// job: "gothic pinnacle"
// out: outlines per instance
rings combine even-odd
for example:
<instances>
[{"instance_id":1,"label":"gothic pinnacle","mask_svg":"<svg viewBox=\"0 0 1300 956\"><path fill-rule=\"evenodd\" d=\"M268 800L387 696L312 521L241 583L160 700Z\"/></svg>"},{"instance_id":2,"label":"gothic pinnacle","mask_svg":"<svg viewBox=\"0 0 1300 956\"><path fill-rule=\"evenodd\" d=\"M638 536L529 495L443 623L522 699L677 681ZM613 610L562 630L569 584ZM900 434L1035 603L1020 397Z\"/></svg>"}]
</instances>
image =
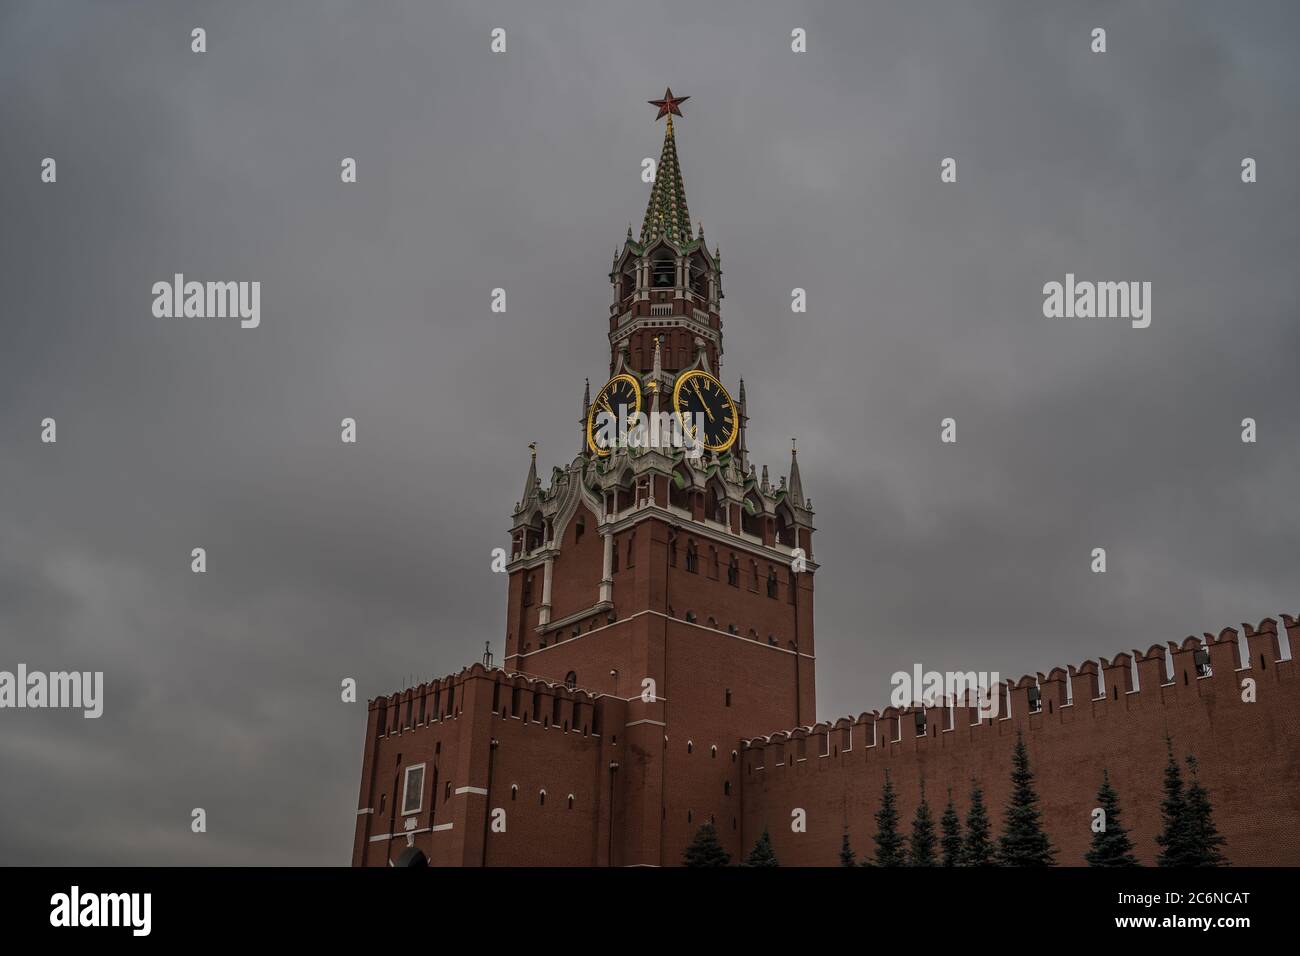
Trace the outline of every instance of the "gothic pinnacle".
<instances>
[{"instance_id":1,"label":"gothic pinnacle","mask_svg":"<svg viewBox=\"0 0 1300 956\"><path fill-rule=\"evenodd\" d=\"M530 464L525 483L524 491L521 502L521 506L526 503L538 481L536 472L537 444L535 441L529 443L531 455Z\"/></svg>"},{"instance_id":2,"label":"gothic pinnacle","mask_svg":"<svg viewBox=\"0 0 1300 956\"><path fill-rule=\"evenodd\" d=\"M588 447L586 437L586 426L590 410L590 384L589 379L585 379L584 384L584 390L582 406L582 415L580 421L580 454L585 455L588 451Z\"/></svg>"},{"instance_id":3,"label":"gothic pinnacle","mask_svg":"<svg viewBox=\"0 0 1300 956\"><path fill-rule=\"evenodd\" d=\"M792 444L790 472L788 487L791 504L795 507L802 508L804 504L801 478L797 461L797 449L793 437Z\"/></svg>"}]
</instances>

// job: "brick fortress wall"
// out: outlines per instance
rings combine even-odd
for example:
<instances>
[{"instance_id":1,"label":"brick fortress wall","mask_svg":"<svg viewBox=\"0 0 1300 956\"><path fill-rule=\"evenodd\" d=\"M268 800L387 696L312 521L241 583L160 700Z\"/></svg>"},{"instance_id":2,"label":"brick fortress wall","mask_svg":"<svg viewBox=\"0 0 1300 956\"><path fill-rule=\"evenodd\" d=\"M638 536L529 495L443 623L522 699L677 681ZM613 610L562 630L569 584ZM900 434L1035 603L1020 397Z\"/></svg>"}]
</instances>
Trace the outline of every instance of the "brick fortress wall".
<instances>
[{"instance_id":1,"label":"brick fortress wall","mask_svg":"<svg viewBox=\"0 0 1300 956\"><path fill-rule=\"evenodd\" d=\"M1154 865L1168 733L1179 761L1189 752L1198 758L1200 780L1208 789L1228 860L1235 865L1300 865L1300 699L1295 650L1300 647L1300 623L1283 614L1292 655L1282 661L1277 624L1272 618L1245 629L1245 656L1236 629L1205 636L1211 673L1200 676L1194 657L1202 642L1195 638L1152 648L1068 668L1074 701L1068 700L1065 668L1006 683L1001 716L980 722L972 706L921 708L926 728L919 729L915 708L890 708L744 742L744 840L750 846L767 827L782 865L836 865L845 827L858 857L873 853L874 818L887 768L897 792L901 831L908 835L923 781L936 825L950 790L964 822L972 776L983 786L995 837L1010 790L1011 757L1017 731L1023 731L1048 833L1061 865L1081 865L1091 838L1089 826L1104 767L1119 795L1122 817L1141 863ZM792 833L791 814L797 808L806 811L807 832ZM1031 713L1030 686L1040 687L1041 707ZM1243 701L1245 680L1254 681L1255 703Z\"/></svg>"}]
</instances>

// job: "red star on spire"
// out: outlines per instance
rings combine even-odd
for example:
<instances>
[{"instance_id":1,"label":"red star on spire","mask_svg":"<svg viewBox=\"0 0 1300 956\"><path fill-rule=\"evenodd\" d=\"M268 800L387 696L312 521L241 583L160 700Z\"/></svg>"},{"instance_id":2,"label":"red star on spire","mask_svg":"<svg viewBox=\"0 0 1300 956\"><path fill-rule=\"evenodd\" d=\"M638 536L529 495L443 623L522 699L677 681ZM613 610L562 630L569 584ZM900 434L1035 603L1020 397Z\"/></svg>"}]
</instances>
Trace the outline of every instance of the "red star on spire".
<instances>
[{"instance_id":1,"label":"red star on spire","mask_svg":"<svg viewBox=\"0 0 1300 956\"><path fill-rule=\"evenodd\" d=\"M679 97L674 97L670 88L667 88L663 99L658 100L646 101L651 105L657 106L659 109L656 120L669 114L682 115L679 105L689 99L689 96Z\"/></svg>"}]
</instances>

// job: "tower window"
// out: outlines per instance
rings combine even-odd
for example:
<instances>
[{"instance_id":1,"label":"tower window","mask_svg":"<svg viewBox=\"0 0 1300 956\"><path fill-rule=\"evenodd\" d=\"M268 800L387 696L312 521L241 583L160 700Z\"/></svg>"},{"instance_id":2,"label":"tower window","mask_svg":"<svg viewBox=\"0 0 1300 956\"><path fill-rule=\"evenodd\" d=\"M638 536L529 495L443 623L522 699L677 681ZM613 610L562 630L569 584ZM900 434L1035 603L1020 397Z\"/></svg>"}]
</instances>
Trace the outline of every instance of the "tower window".
<instances>
[{"instance_id":1,"label":"tower window","mask_svg":"<svg viewBox=\"0 0 1300 956\"><path fill-rule=\"evenodd\" d=\"M725 692L725 706L730 707L732 703L732 694L731 689L727 688Z\"/></svg>"},{"instance_id":2,"label":"tower window","mask_svg":"<svg viewBox=\"0 0 1300 956\"><path fill-rule=\"evenodd\" d=\"M695 544L692 540L688 545L686 556L686 568L688 572L698 573L698 554L696 550Z\"/></svg>"},{"instance_id":3,"label":"tower window","mask_svg":"<svg viewBox=\"0 0 1300 956\"><path fill-rule=\"evenodd\" d=\"M406 768L405 772L402 803L402 816L418 813L422 807L422 799L425 764L421 763Z\"/></svg>"},{"instance_id":4,"label":"tower window","mask_svg":"<svg viewBox=\"0 0 1300 956\"><path fill-rule=\"evenodd\" d=\"M778 598L778 579L774 568L769 568L766 586L767 590L767 596L770 598Z\"/></svg>"},{"instance_id":5,"label":"tower window","mask_svg":"<svg viewBox=\"0 0 1300 956\"><path fill-rule=\"evenodd\" d=\"M576 673L573 671L569 671L566 675L564 683L568 689L573 690L576 688L577 680Z\"/></svg>"},{"instance_id":6,"label":"tower window","mask_svg":"<svg viewBox=\"0 0 1300 956\"><path fill-rule=\"evenodd\" d=\"M531 574L525 574L523 581L523 605L526 607L532 605L532 592L533 586Z\"/></svg>"},{"instance_id":7,"label":"tower window","mask_svg":"<svg viewBox=\"0 0 1300 956\"><path fill-rule=\"evenodd\" d=\"M575 535L574 539L576 543L581 540L585 531L585 522L583 517L579 516L575 525Z\"/></svg>"},{"instance_id":8,"label":"tower window","mask_svg":"<svg viewBox=\"0 0 1300 956\"><path fill-rule=\"evenodd\" d=\"M739 569L737 559L733 553L729 562L727 576L729 585L734 586L738 586Z\"/></svg>"}]
</instances>

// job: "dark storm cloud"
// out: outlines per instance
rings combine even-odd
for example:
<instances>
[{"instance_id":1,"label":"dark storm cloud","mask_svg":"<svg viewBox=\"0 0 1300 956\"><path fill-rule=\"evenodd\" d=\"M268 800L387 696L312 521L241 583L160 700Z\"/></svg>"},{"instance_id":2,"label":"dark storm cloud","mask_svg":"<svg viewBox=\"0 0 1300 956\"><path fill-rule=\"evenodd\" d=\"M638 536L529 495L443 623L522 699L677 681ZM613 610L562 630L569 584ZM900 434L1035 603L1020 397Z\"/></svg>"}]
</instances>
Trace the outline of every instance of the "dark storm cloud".
<instances>
[{"instance_id":1,"label":"dark storm cloud","mask_svg":"<svg viewBox=\"0 0 1300 956\"><path fill-rule=\"evenodd\" d=\"M772 4L410 4L7 4L0 16L0 221L5 318L0 370L0 667L105 670L105 716L5 710L0 726L0 860L11 863L346 863L351 840L364 714L337 699L340 678L356 676L363 698L461 668L502 636L504 579L488 572L536 439L546 469L576 454L582 379L604 375L609 258L646 203L639 162L661 144L648 100L669 84L689 101L678 142L691 211L724 254L725 381L747 378L753 459L784 474L792 435L817 512L819 703L822 717L885 705L891 672L914 663L1023 673L1300 608L1296 280L1296 13L1286 5ZM1153 282L1153 325L1043 319L1041 286L1065 277ZM152 318L150 286L178 271L197 279L262 281L262 322ZM1237 168L1247 154L1260 160L1260 183L1243 186ZM1110 53L1089 54L1088 31L1107 27ZM958 184L939 185L939 159L958 159ZM338 183L341 157L358 159L359 183ZM358 419L358 445L338 442L341 417ZM938 443L939 420L957 417L958 444ZM58 159L58 185L37 181L42 157ZM1091 548L1107 548L1110 572L1088 573ZM808 29L810 53L789 53L792 27ZM208 548L208 574L189 573L190 549ZM189 53L191 27L207 28L209 53ZM58 445L37 441L44 416L58 419ZM1259 444L1238 441L1244 416L1259 420ZM189 810L207 809L209 833L190 834ZM506 28L509 52L489 54L488 32ZM794 286L808 289L808 315L789 312ZM509 294L505 315L487 308L495 286Z\"/></svg>"}]
</instances>

